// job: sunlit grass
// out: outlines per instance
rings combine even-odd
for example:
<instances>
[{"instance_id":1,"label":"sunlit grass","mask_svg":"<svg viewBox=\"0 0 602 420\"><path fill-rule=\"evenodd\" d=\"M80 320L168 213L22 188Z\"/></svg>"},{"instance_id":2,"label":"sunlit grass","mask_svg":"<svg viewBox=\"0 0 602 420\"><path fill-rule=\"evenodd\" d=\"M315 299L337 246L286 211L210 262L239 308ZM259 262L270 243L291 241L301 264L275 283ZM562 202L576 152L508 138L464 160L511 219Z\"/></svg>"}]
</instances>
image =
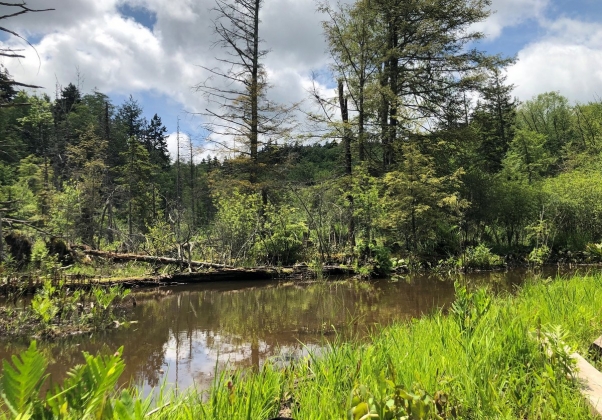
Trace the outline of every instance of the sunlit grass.
<instances>
[{"instance_id":1,"label":"sunlit grass","mask_svg":"<svg viewBox=\"0 0 602 420\"><path fill-rule=\"evenodd\" d=\"M123 278L143 277L152 275L154 271L152 265L142 262L126 262L128 263L114 264L116 263L106 264L99 263L93 264L77 264L65 270L65 274L70 275L77 275L101 278L107 280Z\"/></svg>"}]
</instances>

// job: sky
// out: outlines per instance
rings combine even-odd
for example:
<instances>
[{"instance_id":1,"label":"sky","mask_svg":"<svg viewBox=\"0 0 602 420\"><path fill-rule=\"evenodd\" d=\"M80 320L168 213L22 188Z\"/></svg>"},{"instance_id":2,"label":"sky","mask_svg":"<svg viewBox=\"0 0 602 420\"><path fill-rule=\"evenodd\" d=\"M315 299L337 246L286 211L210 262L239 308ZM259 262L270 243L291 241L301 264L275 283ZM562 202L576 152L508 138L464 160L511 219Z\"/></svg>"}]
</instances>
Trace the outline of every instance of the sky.
<instances>
[{"instance_id":1,"label":"sky","mask_svg":"<svg viewBox=\"0 0 602 420\"><path fill-rule=\"evenodd\" d=\"M203 142L202 119L196 114L206 108L206 99L193 88L208 77L201 67L214 67L221 50L213 46L212 13L213 0L26 0L30 8L54 8L54 11L24 15L2 21L3 26L26 37L36 49L29 47L14 37L0 36L0 44L24 48L24 59L0 58L16 80L45 87L43 91L54 97L57 85L78 84L84 93L96 89L108 95L117 106L131 95L141 104L149 120L156 112L168 129L170 152L175 155L175 133L179 118L181 131L211 154L211 147ZM516 57L517 62L508 68L508 82L515 85L514 94L523 102L542 92L558 91L572 101L585 102L602 98L602 0L492 0L494 14L474 27L488 36L476 46L488 53ZM260 36L270 50L265 62L271 85L270 95L275 101L286 104L307 100L313 74L321 74L317 87L325 93L334 86L328 71L329 59L320 24L325 17L317 12L315 0L265 0L261 14ZM0 14L5 14L7 8L0 5Z\"/></svg>"}]
</instances>

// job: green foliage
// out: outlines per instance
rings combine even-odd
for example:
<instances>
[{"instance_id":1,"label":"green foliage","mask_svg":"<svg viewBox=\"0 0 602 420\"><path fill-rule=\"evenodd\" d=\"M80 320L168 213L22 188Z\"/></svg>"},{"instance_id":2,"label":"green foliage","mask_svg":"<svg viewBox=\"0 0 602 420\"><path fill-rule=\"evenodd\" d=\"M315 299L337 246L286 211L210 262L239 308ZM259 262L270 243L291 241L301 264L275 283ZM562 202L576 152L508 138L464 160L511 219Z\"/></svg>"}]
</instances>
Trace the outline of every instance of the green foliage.
<instances>
[{"instance_id":1,"label":"green foliage","mask_svg":"<svg viewBox=\"0 0 602 420\"><path fill-rule=\"evenodd\" d=\"M36 342L32 341L27 351L22 352L19 356L12 356L12 365L3 359L3 373L0 380L2 401L12 414L13 418L25 419L34 418L34 412L39 406L38 394L40 389L48 375L46 373L47 362L41 353L36 350Z\"/></svg>"},{"instance_id":2,"label":"green foliage","mask_svg":"<svg viewBox=\"0 0 602 420\"><path fill-rule=\"evenodd\" d=\"M393 267L390 252L390 250L384 246L376 244L375 242L368 242L360 241L356 246L354 252L358 257L356 265L361 274L367 277L374 276L384 276L389 274Z\"/></svg>"},{"instance_id":3,"label":"green foliage","mask_svg":"<svg viewBox=\"0 0 602 420\"><path fill-rule=\"evenodd\" d=\"M539 206L541 198L540 187L518 181L510 180L507 181L499 178L493 183L490 199L494 203L488 213L488 222L493 228L492 233L495 238L497 244L504 242L509 246L518 245L524 240L525 227L537 220Z\"/></svg>"},{"instance_id":4,"label":"green foliage","mask_svg":"<svg viewBox=\"0 0 602 420\"><path fill-rule=\"evenodd\" d=\"M551 252L550 248L546 245L542 245L534 248L529 254L526 260L531 264L537 267L541 267L549 259Z\"/></svg>"},{"instance_id":5,"label":"green foliage","mask_svg":"<svg viewBox=\"0 0 602 420\"><path fill-rule=\"evenodd\" d=\"M253 246L255 239L260 230L259 210L261 198L258 194L244 194L235 189L229 196L218 196L217 205L217 212L211 234L215 239L217 246L216 250L221 260L229 263L238 262L247 262L249 258L249 253Z\"/></svg>"},{"instance_id":6,"label":"green foliage","mask_svg":"<svg viewBox=\"0 0 602 420\"><path fill-rule=\"evenodd\" d=\"M602 243L588 243L586 246L585 251L588 256L594 261L598 262L602 261Z\"/></svg>"},{"instance_id":7,"label":"green foliage","mask_svg":"<svg viewBox=\"0 0 602 420\"><path fill-rule=\"evenodd\" d=\"M177 243L174 232L172 230L170 225L165 220L160 220L151 225L147 226L148 232L146 236L147 244L147 248L152 256L164 256L175 249L177 247Z\"/></svg>"},{"instance_id":8,"label":"green foliage","mask_svg":"<svg viewBox=\"0 0 602 420\"><path fill-rule=\"evenodd\" d=\"M493 254L487 246L483 244L480 244L475 247L468 247L456 261L457 268L466 269L479 269L486 270L504 267L504 261L500 256Z\"/></svg>"},{"instance_id":9,"label":"green foliage","mask_svg":"<svg viewBox=\"0 0 602 420\"><path fill-rule=\"evenodd\" d=\"M42 289L41 289L34 295L31 304L32 313L40 319L44 326L47 326L54 318L59 311L58 302L53 298L56 291L56 289L50 280L46 280Z\"/></svg>"},{"instance_id":10,"label":"green foliage","mask_svg":"<svg viewBox=\"0 0 602 420\"><path fill-rule=\"evenodd\" d=\"M577 170L565 173L553 178L548 178L541 187L546 198L546 212L550 221L557 231L554 242L560 246L576 250L583 250L587 243L598 241L602 236L602 183L602 173L598 171L588 171Z\"/></svg>"},{"instance_id":11,"label":"green foliage","mask_svg":"<svg viewBox=\"0 0 602 420\"><path fill-rule=\"evenodd\" d=\"M382 239L382 231L379 227L386 216L384 202L381 198L382 183L380 179L369 174L366 164L356 168L356 172L353 177L351 189L351 194L353 198L353 216L356 222L356 237L359 239L369 243L377 239ZM349 201L346 199L345 205L349 206Z\"/></svg>"},{"instance_id":12,"label":"green foliage","mask_svg":"<svg viewBox=\"0 0 602 420\"><path fill-rule=\"evenodd\" d=\"M307 227L302 219L298 209L285 204L275 205L269 202L263 209L263 226L262 233L256 240L253 252L257 261L266 261L272 264L289 265L294 263L302 258L303 235L307 232Z\"/></svg>"},{"instance_id":13,"label":"green foliage","mask_svg":"<svg viewBox=\"0 0 602 420\"><path fill-rule=\"evenodd\" d=\"M11 418L20 420L31 419L106 419L141 420L145 417L150 401L141 399L135 391L129 390L116 391L118 381L125 367L121 356L123 347L111 356L93 356L84 352L85 363L74 367L68 373L64 382L48 391L43 398L40 394L40 389L47 377L46 368L48 363L43 354L36 349L36 342L33 340L28 350L12 358L13 365L3 360L3 373L0 383L2 387L2 400L11 413Z\"/></svg>"},{"instance_id":14,"label":"green foliage","mask_svg":"<svg viewBox=\"0 0 602 420\"><path fill-rule=\"evenodd\" d=\"M437 392L434 398L423 390L419 389L413 392L408 392L400 386L396 386L393 381L385 378L381 371L379 388L379 392L374 395L363 384L353 390L351 400L351 407L347 417L352 420L358 420L371 418L397 420L411 419L416 420L424 420L433 419L440 420L446 418L446 412L450 411L447 406L447 396L443 393Z\"/></svg>"},{"instance_id":15,"label":"green foliage","mask_svg":"<svg viewBox=\"0 0 602 420\"><path fill-rule=\"evenodd\" d=\"M458 192L460 171L450 176L438 177L431 157L423 154L415 145L407 144L402 147L403 154L405 159L399 170L387 173L383 180L385 187L384 197L385 215L381 223L396 235L404 237L408 248L412 250L417 250L425 247L427 242L434 240L434 228L438 219L442 218L453 219L467 204L466 200L461 199Z\"/></svg>"},{"instance_id":16,"label":"green foliage","mask_svg":"<svg viewBox=\"0 0 602 420\"><path fill-rule=\"evenodd\" d=\"M529 135L534 139L538 137L537 143L543 140L541 144L545 150L538 149L542 156L547 156L547 165L555 164L564 148L571 140L574 135L572 121L572 114L568 99L557 92L546 92L538 95L534 98L523 103L519 108L517 114L517 123L519 127L519 131L523 130L527 130L532 133L536 133L540 136ZM531 159L534 162L538 159ZM539 169L543 169L540 165Z\"/></svg>"},{"instance_id":17,"label":"green foliage","mask_svg":"<svg viewBox=\"0 0 602 420\"><path fill-rule=\"evenodd\" d=\"M486 288L480 288L475 291L469 291L467 287L462 285L458 282L454 283L456 295L456 299L452 305L451 312L453 318L458 325L462 334L472 335L483 319L485 314L489 311L491 304L491 298Z\"/></svg>"},{"instance_id":18,"label":"green foliage","mask_svg":"<svg viewBox=\"0 0 602 420\"><path fill-rule=\"evenodd\" d=\"M526 284L516 295L492 296L484 289L470 290L456 283L457 299L447 316L441 311L423 318L399 323L376 332L365 342L335 342L297 362L289 369L266 364L257 372L220 372L209 389L200 395L195 389L172 397L169 405L161 397L157 403L160 409L149 418L181 419L272 418L284 407L289 408L291 417L301 420L318 418L384 419L513 418L557 418L592 419L589 409L574 378L574 362L571 355L574 350L584 352L598 334L592 326L602 322L602 275ZM67 379L53 388L43 397L37 392L45 376L46 362L33 345L8 367L6 361L2 380L2 399L10 419L29 412L32 418L57 418L70 419L95 418L139 420L149 413L149 400L143 400L132 390L114 390L123 368L120 350L112 356L92 356L84 353L85 363L70 370ZM12 379L5 378L8 370Z\"/></svg>"},{"instance_id":19,"label":"green foliage","mask_svg":"<svg viewBox=\"0 0 602 420\"><path fill-rule=\"evenodd\" d=\"M554 160L546 146L546 136L533 131L521 130L517 130L516 134L510 145L508 152L504 161L504 171L510 176L521 180L525 180L529 183L539 180L546 175Z\"/></svg>"},{"instance_id":20,"label":"green foliage","mask_svg":"<svg viewBox=\"0 0 602 420\"><path fill-rule=\"evenodd\" d=\"M18 311L18 317L9 317L8 308L2 308L2 318L0 324L0 329L4 335L19 336L33 335L49 337L66 334L105 329L120 319L116 315L114 310L117 304L127 297L131 291L118 286L113 286L108 288L94 287L85 292L80 290L72 291L68 289L61 283L55 285L52 280L46 280L42 288L38 290L31 300L30 304Z\"/></svg>"}]
</instances>

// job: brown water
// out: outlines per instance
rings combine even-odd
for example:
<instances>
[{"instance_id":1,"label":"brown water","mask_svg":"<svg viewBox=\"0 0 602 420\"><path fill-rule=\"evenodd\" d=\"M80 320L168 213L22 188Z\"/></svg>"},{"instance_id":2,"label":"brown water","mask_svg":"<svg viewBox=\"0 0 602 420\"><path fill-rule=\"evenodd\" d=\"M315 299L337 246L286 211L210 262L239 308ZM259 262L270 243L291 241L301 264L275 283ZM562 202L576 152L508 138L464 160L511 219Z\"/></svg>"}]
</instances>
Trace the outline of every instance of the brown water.
<instances>
[{"instance_id":1,"label":"brown water","mask_svg":"<svg viewBox=\"0 0 602 420\"><path fill-rule=\"evenodd\" d=\"M62 380L67 369L83 361L81 351L114 353L122 345L126 368L122 383L134 382L146 394L163 383L181 388L195 385L200 388L208 387L217 368L259 366L269 357L279 363L302 356L311 351L319 351L327 340L366 337L368 331L376 326L424 315L451 304L454 294L453 280L422 276L405 281L347 282L323 282L308 284L266 282L211 283L136 291L137 305L127 317L138 322L129 327L38 344L52 361L49 368L54 381ZM492 284L497 288L507 289L523 281L526 272L514 271L507 273L491 273L471 276L469 280ZM26 348L27 342L0 343L0 358L6 358Z\"/></svg>"}]
</instances>

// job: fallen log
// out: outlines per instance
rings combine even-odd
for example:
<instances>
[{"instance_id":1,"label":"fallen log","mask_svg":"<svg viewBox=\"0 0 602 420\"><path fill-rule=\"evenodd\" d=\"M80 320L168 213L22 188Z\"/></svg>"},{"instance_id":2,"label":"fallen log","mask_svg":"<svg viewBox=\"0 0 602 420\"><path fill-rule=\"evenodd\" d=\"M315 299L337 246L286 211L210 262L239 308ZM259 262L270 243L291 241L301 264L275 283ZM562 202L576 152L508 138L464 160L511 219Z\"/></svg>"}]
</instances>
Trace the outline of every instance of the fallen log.
<instances>
[{"instance_id":1,"label":"fallen log","mask_svg":"<svg viewBox=\"0 0 602 420\"><path fill-rule=\"evenodd\" d=\"M198 268L212 268L219 269L234 268L234 267L222 264L199 261L190 261L183 259L136 254L121 253L97 250L84 246L79 245L71 247L78 250L87 255L110 259L115 262L124 262L131 261L144 262L154 264L171 265L173 264Z\"/></svg>"},{"instance_id":2,"label":"fallen log","mask_svg":"<svg viewBox=\"0 0 602 420\"><path fill-rule=\"evenodd\" d=\"M262 266L248 269L222 264L199 261L190 261L183 259L136 254L121 253L97 250L81 245L72 246L87 255L106 258L118 262L135 261L155 264L170 265L174 264L194 268L209 268L225 270L221 275L225 277L235 273L248 274L256 273L263 277L270 276L280 273L276 268ZM350 267L339 265L324 265L320 271L325 275L351 275L355 274L355 270ZM291 270L296 274L307 273L314 272L305 264L300 264L290 267L282 267L282 269ZM230 273L229 270L236 270Z\"/></svg>"}]
</instances>

